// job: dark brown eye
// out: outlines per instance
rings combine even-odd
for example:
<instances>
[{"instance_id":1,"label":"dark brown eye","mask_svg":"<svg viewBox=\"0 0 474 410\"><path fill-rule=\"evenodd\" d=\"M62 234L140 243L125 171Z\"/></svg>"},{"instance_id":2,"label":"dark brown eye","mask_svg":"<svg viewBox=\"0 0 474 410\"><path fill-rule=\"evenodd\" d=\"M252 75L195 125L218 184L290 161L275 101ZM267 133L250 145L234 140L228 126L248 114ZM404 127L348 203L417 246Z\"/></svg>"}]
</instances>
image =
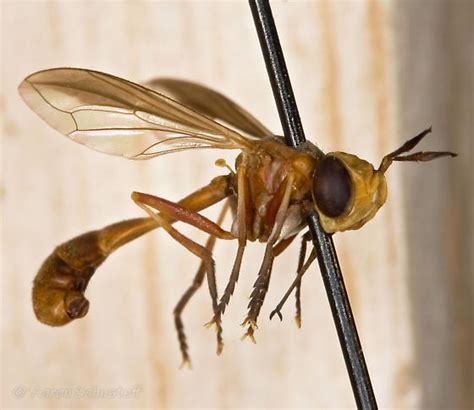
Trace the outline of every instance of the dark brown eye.
<instances>
[{"instance_id":1,"label":"dark brown eye","mask_svg":"<svg viewBox=\"0 0 474 410\"><path fill-rule=\"evenodd\" d=\"M329 217L337 217L344 213L349 203L351 195L351 179L348 172L340 160L331 156L326 156L318 162L313 179L313 193L314 199L319 210Z\"/></svg>"}]
</instances>

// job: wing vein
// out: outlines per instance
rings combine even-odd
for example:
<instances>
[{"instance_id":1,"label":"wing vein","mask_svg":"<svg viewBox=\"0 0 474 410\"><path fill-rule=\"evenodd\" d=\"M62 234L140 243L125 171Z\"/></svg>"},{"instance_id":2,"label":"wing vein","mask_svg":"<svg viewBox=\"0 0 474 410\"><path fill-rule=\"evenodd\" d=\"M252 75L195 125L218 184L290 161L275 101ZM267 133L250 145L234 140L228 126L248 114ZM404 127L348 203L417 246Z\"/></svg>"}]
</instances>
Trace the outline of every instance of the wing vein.
<instances>
[{"instance_id":1,"label":"wing vein","mask_svg":"<svg viewBox=\"0 0 474 410\"><path fill-rule=\"evenodd\" d=\"M29 76L20 84L19 91L26 103L54 128L75 141L95 150L110 154L136 159L141 159L189 149L206 148L254 150L254 141L245 129L241 133L212 119L212 113L205 109L203 114L197 111L198 107L192 103L190 108L185 102L177 101L161 93L112 75L89 70L69 68L58 68L38 72ZM214 105L222 105L226 118L234 118L233 105L222 96L210 95ZM198 94L194 100L205 99L205 94Z\"/></svg>"}]
</instances>

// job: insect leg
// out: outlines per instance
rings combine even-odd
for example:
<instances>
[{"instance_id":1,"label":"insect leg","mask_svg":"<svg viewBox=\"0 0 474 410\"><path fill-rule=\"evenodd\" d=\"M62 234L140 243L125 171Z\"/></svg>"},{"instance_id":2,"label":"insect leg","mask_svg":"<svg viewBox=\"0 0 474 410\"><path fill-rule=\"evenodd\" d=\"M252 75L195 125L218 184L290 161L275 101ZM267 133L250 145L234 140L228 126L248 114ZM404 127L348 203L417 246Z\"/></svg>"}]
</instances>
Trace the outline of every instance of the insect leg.
<instances>
[{"instance_id":1,"label":"insect leg","mask_svg":"<svg viewBox=\"0 0 474 410\"><path fill-rule=\"evenodd\" d=\"M277 243L273 248L273 253L268 270L265 280L267 281L263 282L264 278L262 278L262 282L259 284L263 286L262 299L259 300L260 304L255 312L254 311L255 319L253 325L253 327L251 323L247 331L242 338L249 337L255 344L254 331L257 327L256 320L258 316L264 298L268 290L273 264L274 258L278 256L287 249L290 244L291 244L297 235L294 235L290 237L282 240ZM250 297L256 296L256 291L255 288ZM243 325L247 323L244 322ZM250 302L249 307L250 309Z\"/></svg>"},{"instance_id":2,"label":"insect leg","mask_svg":"<svg viewBox=\"0 0 474 410\"><path fill-rule=\"evenodd\" d=\"M296 277L282 299L274 310L270 313L270 320L276 313L279 317L281 321L282 318L281 310L292 291L296 288L296 311L295 320L298 327L301 327L301 313L300 290L302 277L312 263L316 258L316 253L314 248L305 263L307 242L311 239L309 232L302 236L302 241Z\"/></svg>"},{"instance_id":3,"label":"insect leg","mask_svg":"<svg viewBox=\"0 0 474 410\"><path fill-rule=\"evenodd\" d=\"M297 234L293 235L280 241L273 247L273 252L275 258L285 251L294 240L296 238Z\"/></svg>"},{"instance_id":4,"label":"insect leg","mask_svg":"<svg viewBox=\"0 0 474 410\"><path fill-rule=\"evenodd\" d=\"M206 271L206 267L204 263L201 263L192 283L181 297L174 310L175 326L178 334L178 338L183 361L182 366L191 364L183 322L181 317L182 313L190 299L201 286L205 276ZM223 207L216 223L220 226L224 219L225 215L229 208L229 203L226 201ZM213 250L216 240L215 236L211 235L208 240L205 247L210 253Z\"/></svg>"},{"instance_id":5,"label":"insect leg","mask_svg":"<svg viewBox=\"0 0 474 410\"><path fill-rule=\"evenodd\" d=\"M230 276L223 295L219 302L217 310L213 318L208 325L221 322L221 317L224 313L227 305L233 293L238 280L242 261L243 255L247 240L246 205L246 195L248 182L246 177L245 166L242 164L237 170L237 207L236 216L238 232L238 248L237 253Z\"/></svg>"},{"instance_id":6,"label":"insect leg","mask_svg":"<svg viewBox=\"0 0 474 410\"><path fill-rule=\"evenodd\" d=\"M293 176L289 175L285 182L285 187L283 197L277 211L272 231L266 245L264 257L252 292L250 297L250 301L248 307L249 311L242 325L249 325L248 329L244 336L249 336L254 342L254 331L257 327L257 319L267 291L271 274L274 257L273 247L279 236L284 223L289 205L290 197L293 181Z\"/></svg>"},{"instance_id":7,"label":"insect leg","mask_svg":"<svg viewBox=\"0 0 474 410\"><path fill-rule=\"evenodd\" d=\"M41 266L33 282L32 297L33 308L38 321L53 326L61 326L86 315L89 303L84 294L90 279L96 270L107 258L116 249L159 226L153 218L137 218L112 224L102 229L88 232L59 245ZM204 209L220 201L230 195L230 176L221 176L214 179L206 186L184 198L178 203L184 208L197 211ZM174 222L173 218L164 218L170 223Z\"/></svg>"},{"instance_id":8,"label":"insect leg","mask_svg":"<svg viewBox=\"0 0 474 410\"><path fill-rule=\"evenodd\" d=\"M229 232L224 230L207 218L193 211L188 210L173 202L154 196L142 193L132 192L132 198L137 205L143 209L172 237L192 253L200 258L205 266L214 315L217 315L218 301L218 295L215 274L215 265L214 260L210 251L184 235L174 228L166 220L163 216L178 220L191 225L220 239L232 240L236 238ZM223 346L222 337L222 331L221 322L215 322L216 327L218 343L217 353L221 351ZM160 214L156 214L150 208L160 211Z\"/></svg>"},{"instance_id":9,"label":"insect leg","mask_svg":"<svg viewBox=\"0 0 474 410\"><path fill-rule=\"evenodd\" d=\"M295 320L298 328L302 327L301 326L301 292L302 274L296 284L295 297L295 305L296 309ZM311 235L309 231L303 235L301 244L301 248L298 262L297 271L297 276L299 276L299 273L302 269L304 265L304 261L306 256L307 242L311 240ZM280 321L282 318L280 315Z\"/></svg>"}]
</instances>

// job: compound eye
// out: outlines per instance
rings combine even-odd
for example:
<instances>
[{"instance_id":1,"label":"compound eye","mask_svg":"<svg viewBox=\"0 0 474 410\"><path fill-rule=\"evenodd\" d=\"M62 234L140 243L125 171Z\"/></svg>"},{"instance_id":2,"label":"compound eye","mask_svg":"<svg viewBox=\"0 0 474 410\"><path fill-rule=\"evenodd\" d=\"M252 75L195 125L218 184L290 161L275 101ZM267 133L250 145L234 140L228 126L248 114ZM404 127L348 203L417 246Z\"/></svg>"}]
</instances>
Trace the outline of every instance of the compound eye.
<instances>
[{"instance_id":1,"label":"compound eye","mask_svg":"<svg viewBox=\"0 0 474 410\"><path fill-rule=\"evenodd\" d=\"M332 156L325 156L318 162L313 179L313 196L319 210L325 215L329 217L337 217L343 214L346 210L349 204L351 196L351 179L347 170L340 160Z\"/></svg>"}]
</instances>

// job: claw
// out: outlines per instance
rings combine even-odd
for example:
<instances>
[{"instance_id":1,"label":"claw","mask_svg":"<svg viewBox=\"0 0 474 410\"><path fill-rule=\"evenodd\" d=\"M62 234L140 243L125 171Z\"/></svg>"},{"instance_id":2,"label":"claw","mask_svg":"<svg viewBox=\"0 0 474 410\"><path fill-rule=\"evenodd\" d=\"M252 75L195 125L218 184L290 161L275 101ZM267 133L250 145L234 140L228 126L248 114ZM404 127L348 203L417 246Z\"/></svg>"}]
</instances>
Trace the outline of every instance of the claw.
<instances>
[{"instance_id":1,"label":"claw","mask_svg":"<svg viewBox=\"0 0 474 410\"><path fill-rule=\"evenodd\" d=\"M241 326L245 326L249 325L249 329L250 327L253 331L254 330L258 329L258 326L256 320L252 319L248 317L242 322Z\"/></svg>"},{"instance_id":2,"label":"claw","mask_svg":"<svg viewBox=\"0 0 474 410\"><path fill-rule=\"evenodd\" d=\"M208 329L214 326L215 326L217 335L217 347L216 352L219 356L222 352L224 344L222 340L222 330L221 321L215 317L213 319L204 325Z\"/></svg>"},{"instance_id":3,"label":"claw","mask_svg":"<svg viewBox=\"0 0 474 410\"><path fill-rule=\"evenodd\" d=\"M218 331L221 329L220 320L215 317L213 317L210 321L204 324L205 327L209 329L210 328L214 326L215 326L217 331Z\"/></svg>"},{"instance_id":4,"label":"claw","mask_svg":"<svg viewBox=\"0 0 474 410\"><path fill-rule=\"evenodd\" d=\"M254 331L250 326L247 331L241 338L242 341L246 339L248 337L252 342L252 343L256 344L256 340L254 336Z\"/></svg>"},{"instance_id":5,"label":"claw","mask_svg":"<svg viewBox=\"0 0 474 410\"><path fill-rule=\"evenodd\" d=\"M295 319L296 324L298 328L301 328L301 317L300 315L296 315L294 319Z\"/></svg>"},{"instance_id":6,"label":"claw","mask_svg":"<svg viewBox=\"0 0 474 410\"><path fill-rule=\"evenodd\" d=\"M212 320L204 325L205 327L209 329L214 326L215 326L216 331L219 336L221 334L223 329L222 328L220 321L215 321L217 320L213 319Z\"/></svg>"},{"instance_id":7,"label":"claw","mask_svg":"<svg viewBox=\"0 0 474 410\"><path fill-rule=\"evenodd\" d=\"M217 355L221 355L221 354L223 350L224 344L221 340L219 343L218 341L216 352Z\"/></svg>"},{"instance_id":8,"label":"claw","mask_svg":"<svg viewBox=\"0 0 474 410\"><path fill-rule=\"evenodd\" d=\"M188 355L187 357L183 357L182 363L181 364L179 368L180 370L186 367L187 368L190 370L192 370L192 364L190 359Z\"/></svg>"},{"instance_id":9,"label":"claw","mask_svg":"<svg viewBox=\"0 0 474 410\"><path fill-rule=\"evenodd\" d=\"M205 326L208 330L209 329L215 325L216 323L214 319L212 319L212 320L204 324L204 328Z\"/></svg>"},{"instance_id":10,"label":"claw","mask_svg":"<svg viewBox=\"0 0 474 410\"><path fill-rule=\"evenodd\" d=\"M281 322L283 319L283 317L280 311L276 309L272 311L269 318L270 318L271 321L272 319L273 318L275 314L277 314Z\"/></svg>"}]
</instances>

